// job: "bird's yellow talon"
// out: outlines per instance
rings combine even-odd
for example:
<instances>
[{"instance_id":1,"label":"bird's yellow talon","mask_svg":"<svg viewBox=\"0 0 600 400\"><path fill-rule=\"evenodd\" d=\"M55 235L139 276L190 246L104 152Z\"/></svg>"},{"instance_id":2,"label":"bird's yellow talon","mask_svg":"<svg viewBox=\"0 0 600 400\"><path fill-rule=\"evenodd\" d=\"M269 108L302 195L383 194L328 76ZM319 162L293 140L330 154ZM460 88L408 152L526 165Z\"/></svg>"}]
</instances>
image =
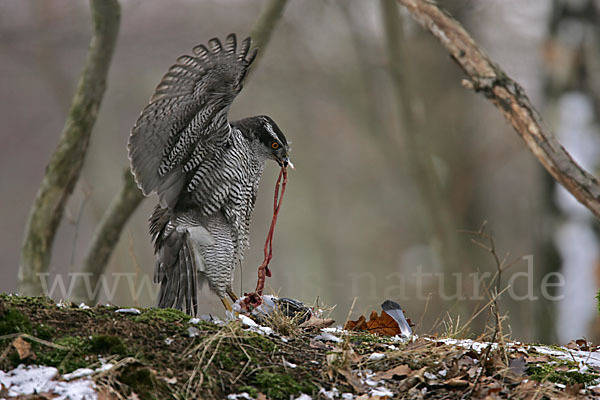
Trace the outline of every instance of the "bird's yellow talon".
<instances>
[{"instance_id":1,"label":"bird's yellow talon","mask_svg":"<svg viewBox=\"0 0 600 400\"><path fill-rule=\"evenodd\" d=\"M232 311L232 307L228 300L225 298L221 298L221 301L224 306L226 309L226 310L231 312Z\"/></svg>"}]
</instances>

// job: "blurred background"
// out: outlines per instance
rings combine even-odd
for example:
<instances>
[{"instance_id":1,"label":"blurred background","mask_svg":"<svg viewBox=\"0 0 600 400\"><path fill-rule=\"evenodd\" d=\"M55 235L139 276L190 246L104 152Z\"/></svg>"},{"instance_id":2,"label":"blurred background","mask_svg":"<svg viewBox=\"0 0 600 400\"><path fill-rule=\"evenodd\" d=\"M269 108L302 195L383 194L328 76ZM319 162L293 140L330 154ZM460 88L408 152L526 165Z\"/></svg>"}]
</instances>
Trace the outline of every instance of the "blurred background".
<instances>
[{"instance_id":1,"label":"blurred background","mask_svg":"<svg viewBox=\"0 0 600 400\"><path fill-rule=\"evenodd\" d=\"M444 332L443 319L466 322L473 311L487 302L483 286L497 269L493 257L461 230L477 231L485 220L499 255L515 263L502 274L502 287L512 284L499 303L515 339L563 343L578 337L600 340L595 294L599 284L598 225L591 214L554 183L502 116L484 97L461 87L462 72L433 37L414 23L402 9L393 29L395 3L387 1L289 1L259 64L231 109L233 119L259 114L271 115L292 143L294 164L274 238L273 277L267 281L269 292L335 307L331 315L342 324L355 298L352 319L377 309L386 298L399 302L421 332ZM0 144L1 221L0 240L0 291L15 292L24 227L44 170L57 144L92 34L88 2L65 0L0 0ZM121 26L106 92L92 137L82 176L70 200L54 246L48 283L78 270L99 219L122 183L122 170L128 165L126 145L129 132L161 77L179 55L189 53L194 45L234 32L247 36L264 3L258 0L171 1L123 0ZM546 123L576 160L591 172L597 172L600 148L600 36L599 1L587 0L456 0L440 1L499 65L523 86ZM106 277L116 294L102 294L99 301L123 305L152 306L157 288L150 285L154 259L146 222L157 199L145 200L131 218L110 261ZM253 291L272 212L272 196L278 169L274 163L266 168L253 220L251 243L242 273L237 272L235 290ZM201 312L224 315L217 298L204 290ZM488 314L486 310L468 327L474 337L483 332ZM126 278L135 275L133 294ZM57 301L62 295L57 288L52 295Z\"/></svg>"}]
</instances>

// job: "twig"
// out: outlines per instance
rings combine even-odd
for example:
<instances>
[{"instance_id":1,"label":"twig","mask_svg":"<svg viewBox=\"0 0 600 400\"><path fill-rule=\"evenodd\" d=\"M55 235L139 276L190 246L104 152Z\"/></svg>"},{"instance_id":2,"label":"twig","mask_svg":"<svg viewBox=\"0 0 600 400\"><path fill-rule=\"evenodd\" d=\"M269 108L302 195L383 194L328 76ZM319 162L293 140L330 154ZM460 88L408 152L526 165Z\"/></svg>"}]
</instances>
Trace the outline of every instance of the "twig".
<instances>
[{"instance_id":1,"label":"twig","mask_svg":"<svg viewBox=\"0 0 600 400\"><path fill-rule=\"evenodd\" d=\"M529 149L549 173L598 218L600 218L600 184L596 178L577 164L561 145L549 129L543 125L540 115L531 104L522 87L508 76L504 71L485 54L461 25L434 2L421 0L398 0L408 11L414 19L437 38L469 78L463 81L464 86L484 94L502 113L525 142Z\"/></svg>"},{"instance_id":2,"label":"twig","mask_svg":"<svg viewBox=\"0 0 600 400\"><path fill-rule=\"evenodd\" d=\"M40 295L43 291L38 274L47 272L51 256L52 248L57 229L62 219L66 203L72 192L79 177L87 150L91 133L105 90L109 66L114 50L119 28L120 8L117 0L91 0L93 27L93 35L84 68L57 148L52 156L39 189L26 226L18 275L18 292L28 295Z\"/></svg>"},{"instance_id":3,"label":"twig","mask_svg":"<svg viewBox=\"0 0 600 400\"><path fill-rule=\"evenodd\" d=\"M65 351L70 350L69 348L64 346L53 343L36 337L25 333L11 333L13 334L9 334L1 336L0 335L0 340L19 337L25 338L56 349Z\"/></svg>"}]
</instances>

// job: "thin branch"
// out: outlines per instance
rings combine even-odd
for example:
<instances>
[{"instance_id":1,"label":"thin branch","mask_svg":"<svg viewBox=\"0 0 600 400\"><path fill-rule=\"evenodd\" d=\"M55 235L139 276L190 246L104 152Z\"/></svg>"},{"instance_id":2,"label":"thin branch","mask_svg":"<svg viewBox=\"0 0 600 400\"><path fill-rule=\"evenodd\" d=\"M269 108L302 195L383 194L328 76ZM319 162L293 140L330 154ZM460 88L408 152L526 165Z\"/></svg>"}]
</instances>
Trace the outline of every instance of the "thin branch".
<instances>
[{"instance_id":1,"label":"thin branch","mask_svg":"<svg viewBox=\"0 0 600 400\"><path fill-rule=\"evenodd\" d=\"M20 293L30 295L42 295L42 286L38 274L47 272L51 256L52 247L57 229L62 219L66 202L70 196L79 177L88 146L91 132L105 91L108 72L118 34L120 18L120 8L117 0L90 0L93 23L93 35L85 64L57 149L53 154L38 192L27 223L23 243L18 279L18 289Z\"/></svg>"},{"instance_id":2,"label":"thin branch","mask_svg":"<svg viewBox=\"0 0 600 400\"><path fill-rule=\"evenodd\" d=\"M90 287L95 288L101 274L103 273L113 251L120 237L122 231L129 218L141 202L143 195L137 186L128 167L123 174L123 186L117 195L113 198L106 211L99 222L84 260L82 272L90 275ZM79 279L74 292L74 300L76 303L97 301L97 298L89 298L84 279ZM96 297L101 292L96 291Z\"/></svg>"},{"instance_id":3,"label":"thin branch","mask_svg":"<svg viewBox=\"0 0 600 400\"><path fill-rule=\"evenodd\" d=\"M504 71L487 56L458 22L433 2L421 0L398 0L409 12L414 19L437 38L467 75L469 80L463 80L464 85L484 94L502 113L525 142L529 149L549 173L598 218L600 218L600 185L597 179L577 164L548 129L543 124L539 114L532 105L521 86L506 75Z\"/></svg>"},{"instance_id":4,"label":"thin branch","mask_svg":"<svg viewBox=\"0 0 600 400\"><path fill-rule=\"evenodd\" d=\"M264 53L272 35L274 29L281 17L287 0L269 0L265 6L261 11L251 30L250 36L252 40L252 48L258 48L259 50L257 56L248 72L249 75L257 65Z\"/></svg>"},{"instance_id":5,"label":"thin branch","mask_svg":"<svg viewBox=\"0 0 600 400\"><path fill-rule=\"evenodd\" d=\"M100 276L104 271L119 238L122 230L132 214L144 198L136 184L128 167L124 172L124 181L122 186L111 202L101 219L95 231L93 240L85 259L82 272L91 272L91 288L95 288ZM280 18L287 0L269 0L260 14L251 31L252 46L260 49L256 59L253 63L254 68L264 52L277 22ZM89 302L98 300L89 298L84 280L78 280L78 285L74 291L77 301Z\"/></svg>"}]
</instances>

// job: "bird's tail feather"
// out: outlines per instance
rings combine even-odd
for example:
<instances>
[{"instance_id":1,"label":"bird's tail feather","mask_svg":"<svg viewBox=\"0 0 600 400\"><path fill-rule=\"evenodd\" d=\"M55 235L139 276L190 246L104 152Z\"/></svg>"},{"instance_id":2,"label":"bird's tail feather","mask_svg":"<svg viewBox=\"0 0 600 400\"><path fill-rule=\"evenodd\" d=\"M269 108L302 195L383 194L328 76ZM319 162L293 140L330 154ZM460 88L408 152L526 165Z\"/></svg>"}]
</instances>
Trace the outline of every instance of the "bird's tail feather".
<instances>
[{"instance_id":1,"label":"bird's tail feather","mask_svg":"<svg viewBox=\"0 0 600 400\"><path fill-rule=\"evenodd\" d=\"M200 282L198 272L204 270L204 266L201 249L203 245L215 243L211 235L201 224L199 220L193 214L185 213L178 214L157 206L150 220L151 232L154 239L155 249L157 258L154 275L154 282L160 284L158 300L158 308L175 308L183 311L191 315L197 315L198 311L197 291Z\"/></svg>"}]
</instances>

